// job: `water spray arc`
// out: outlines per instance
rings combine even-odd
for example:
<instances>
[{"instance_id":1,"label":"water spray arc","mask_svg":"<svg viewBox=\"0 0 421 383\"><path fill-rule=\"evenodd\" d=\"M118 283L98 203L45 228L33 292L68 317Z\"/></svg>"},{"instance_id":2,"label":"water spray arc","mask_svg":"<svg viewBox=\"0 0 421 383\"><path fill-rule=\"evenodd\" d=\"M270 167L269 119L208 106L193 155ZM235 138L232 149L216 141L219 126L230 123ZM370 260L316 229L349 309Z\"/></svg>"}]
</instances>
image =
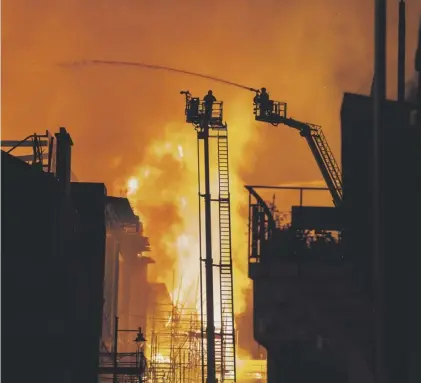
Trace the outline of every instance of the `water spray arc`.
<instances>
[{"instance_id":1,"label":"water spray arc","mask_svg":"<svg viewBox=\"0 0 421 383\"><path fill-rule=\"evenodd\" d=\"M126 67L135 67L147 69L168 71L171 72L193 76L211 80L254 92L258 92L258 90L244 85L209 75L202 74L185 70L164 66L149 64L138 62L115 61L103 60L83 60L59 65L63 66L67 66L74 67L88 65L102 65Z\"/></svg>"}]
</instances>

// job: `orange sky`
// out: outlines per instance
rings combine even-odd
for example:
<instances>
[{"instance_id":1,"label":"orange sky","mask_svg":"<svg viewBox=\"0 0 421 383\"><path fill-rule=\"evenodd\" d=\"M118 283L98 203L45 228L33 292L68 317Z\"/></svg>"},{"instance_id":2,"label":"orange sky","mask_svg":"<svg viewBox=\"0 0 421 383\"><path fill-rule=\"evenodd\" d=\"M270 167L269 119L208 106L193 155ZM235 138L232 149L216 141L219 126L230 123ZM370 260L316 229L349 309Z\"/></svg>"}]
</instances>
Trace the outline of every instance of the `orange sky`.
<instances>
[{"instance_id":1,"label":"orange sky","mask_svg":"<svg viewBox=\"0 0 421 383\"><path fill-rule=\"evenodd\" d=\"M246 196L242 184L304 183L322 179L305 142L294 130L254 123L251 102L253 94L237 88L192 77L158 71L96 66L67 69L56 66L58 62L94 59L136 61L169 66L216 76L254 87L266 86L273 98L287 101L290 116L321 125L338 160L340 147L339 116L341 99L343 91L368 92L371 83L373 19L371 2L364 0L345 1L323 0L198 1L194 0L101 0L2 0L2 137L19 139L29 134L66 126L75 142L73 153L73 170L80 181L105 182L110 194L117 194L132 175L141 180L141 187L132 200L143 219L154 251L151 255L167 265L165 280L169 278L179 259L183 259L182 268L191 261L197 219L193 205L197 190L195 170L196 160L194 131L184 121L184 101L179 91L186 88L202 97L210 87L225 104L225 116L230 128L230 163L232 174L235 256L240 270L236 284L241 288L247 286L245 244L247 227L244 218ZM397 1L389 1L389 95L393 98L396 88L396 69ZM411 76L421 2L411 0L407 2L407 78ZM177 157L179 144L183 149L183 159ZM190 201L185 208L183 198Z\"/></svg>"},{"instance_id":2,"label":"orange sky","mask_svg":"<svg viewBox=\"0 0 421 383\"><path fill-rule=\"evenodd\" d=\"M218 1L202 2L194 0L175 1L111 0L94 1L72 0L2 0L2 132L5 137L20 137L29 133L64 125L70 130L76 144L74 151L74 168L79 178L106 182L109 186L118 175L124 176L142 159L144 147L154 138L162 134L162 126L169 121L182 121L182 102L177 91L187 87L200 95L211 86L218 97L226 101L226 117L230 122L234 104L240 102L244 115L250 114L249 94L239 89L204 80L166 73L137 70L98 67L67 71L53 66L60 61L96 58L140 61L172 66L214 75L253 86L267 86L273 97L288 100L291 116L322 125L336 154L339 149L339 107L343 90L367 91L371 80L372 54L372 8L367 1L305 0ZM295 132L258 125L255 138L244 156L251 158L254 166L249 169L245 160L242 176L248 182L258 178L259 182L268 183L285 180L306 181L319 176L308 150ZM412 0L408 3L408 71L412 66L418 17L421 11L421 2ZM391 8L389 28L390 87L392 94L395 88L396 10ZM272 161L276 161L277 168L262 172ZM119 168L112 168L116 157L122 158ZM392 8L397 1L388 1ZM90 154L95 147L95 156ZM89 166L84 165L89 157Z\"/></svg>"}]
</instances>

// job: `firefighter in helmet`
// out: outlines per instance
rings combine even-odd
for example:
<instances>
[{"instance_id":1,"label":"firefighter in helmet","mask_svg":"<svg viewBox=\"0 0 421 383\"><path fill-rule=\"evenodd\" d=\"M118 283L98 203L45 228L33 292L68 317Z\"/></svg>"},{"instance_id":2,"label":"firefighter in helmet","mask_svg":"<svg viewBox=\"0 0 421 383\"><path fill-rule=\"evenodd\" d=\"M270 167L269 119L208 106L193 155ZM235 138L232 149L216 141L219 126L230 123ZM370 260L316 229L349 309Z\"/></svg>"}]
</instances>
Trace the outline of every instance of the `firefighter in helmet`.
<instances>
[{"instance_id":1,"label":"firefighter in helmet","mask_svg":"<svg viewBox=\"0 0 421 383\"><path fill-rule=\"evenodd\" d=\"M268 115L271 111L270 101L269 96L265 87L263 87L260 92L258 92L254 98L254 102L258 107L260 111L260 115Z\"/></svg>"},{"instance_id":2,"label":"firefighter in helmet","mask_svg":"<svg viewBox=\"0 0 421 383\"><path fill-rule=\"evenodd\" d=\"M203 99L204 103L205 112L206 116L210 118L212 114L212 111L213 103L217 101L214 95L213 94L212 90L209 90L207 94L208 95L205 95Z\"/></svg>"}]
</instances>

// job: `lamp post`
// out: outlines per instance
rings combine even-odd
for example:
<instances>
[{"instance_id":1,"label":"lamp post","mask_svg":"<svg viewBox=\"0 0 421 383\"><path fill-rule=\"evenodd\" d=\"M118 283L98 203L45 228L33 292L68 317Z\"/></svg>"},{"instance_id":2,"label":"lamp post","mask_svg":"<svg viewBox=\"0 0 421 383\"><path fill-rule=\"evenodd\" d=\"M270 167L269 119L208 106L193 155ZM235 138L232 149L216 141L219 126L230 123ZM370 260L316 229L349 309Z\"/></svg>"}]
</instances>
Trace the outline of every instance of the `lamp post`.
<instances>
[{"instance_id":1,"label":"lamp post","mask_svg":"<svg viewBox=\"0 0 421 383\"><path fill-rule=\"evenodd\" d=\"M136 338L132 341L136 343L137 348L135 355L135 364L137 371L137 377L141 383L146 367L146 359L143 353L143 347L146 341L140 326L137 330L127 330L118 328L118 317L115 317L115 332L114 336L113 365L113 382L117 383L118 369L118 332L137 332ZM129 356L130 354L122 354L119 356Z\"/></svg>"},{"instance_id":2,"label":"lamp post","mask_svg":"<svg viewBox=\"0 0 421 383\"><path fill-rule=\"evenodd\" d=\"M142 381L143 375L146 369L146 359L143 352L143 347L146 341L141 328L139 326L137 335L133 342L135 342L137 347L136 356L136 366L138 370L138 375L139 383Z\"/></svg>"}]
</instances>

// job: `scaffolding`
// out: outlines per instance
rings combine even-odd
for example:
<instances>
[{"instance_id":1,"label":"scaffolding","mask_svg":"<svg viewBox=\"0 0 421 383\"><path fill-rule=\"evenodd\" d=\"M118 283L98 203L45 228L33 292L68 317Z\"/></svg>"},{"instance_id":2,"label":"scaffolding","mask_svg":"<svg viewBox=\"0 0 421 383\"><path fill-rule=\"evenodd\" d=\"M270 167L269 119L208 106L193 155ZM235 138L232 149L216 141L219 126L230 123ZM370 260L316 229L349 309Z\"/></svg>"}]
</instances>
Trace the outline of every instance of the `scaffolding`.
<instances>
[{"instance_id":1,"label":"scaffolding","mask_svg":"<svg viewBox=\"0 0 421 383\"><path fill-rule=\"evenodd\" d=\"M150 352L148 374L148 382L153 383L198 383L202 381L201 356L201 329L200 314L197 310L174 305L164 305L160 309L154 316L150 338Z\"/></svg>"}]
</instances>

